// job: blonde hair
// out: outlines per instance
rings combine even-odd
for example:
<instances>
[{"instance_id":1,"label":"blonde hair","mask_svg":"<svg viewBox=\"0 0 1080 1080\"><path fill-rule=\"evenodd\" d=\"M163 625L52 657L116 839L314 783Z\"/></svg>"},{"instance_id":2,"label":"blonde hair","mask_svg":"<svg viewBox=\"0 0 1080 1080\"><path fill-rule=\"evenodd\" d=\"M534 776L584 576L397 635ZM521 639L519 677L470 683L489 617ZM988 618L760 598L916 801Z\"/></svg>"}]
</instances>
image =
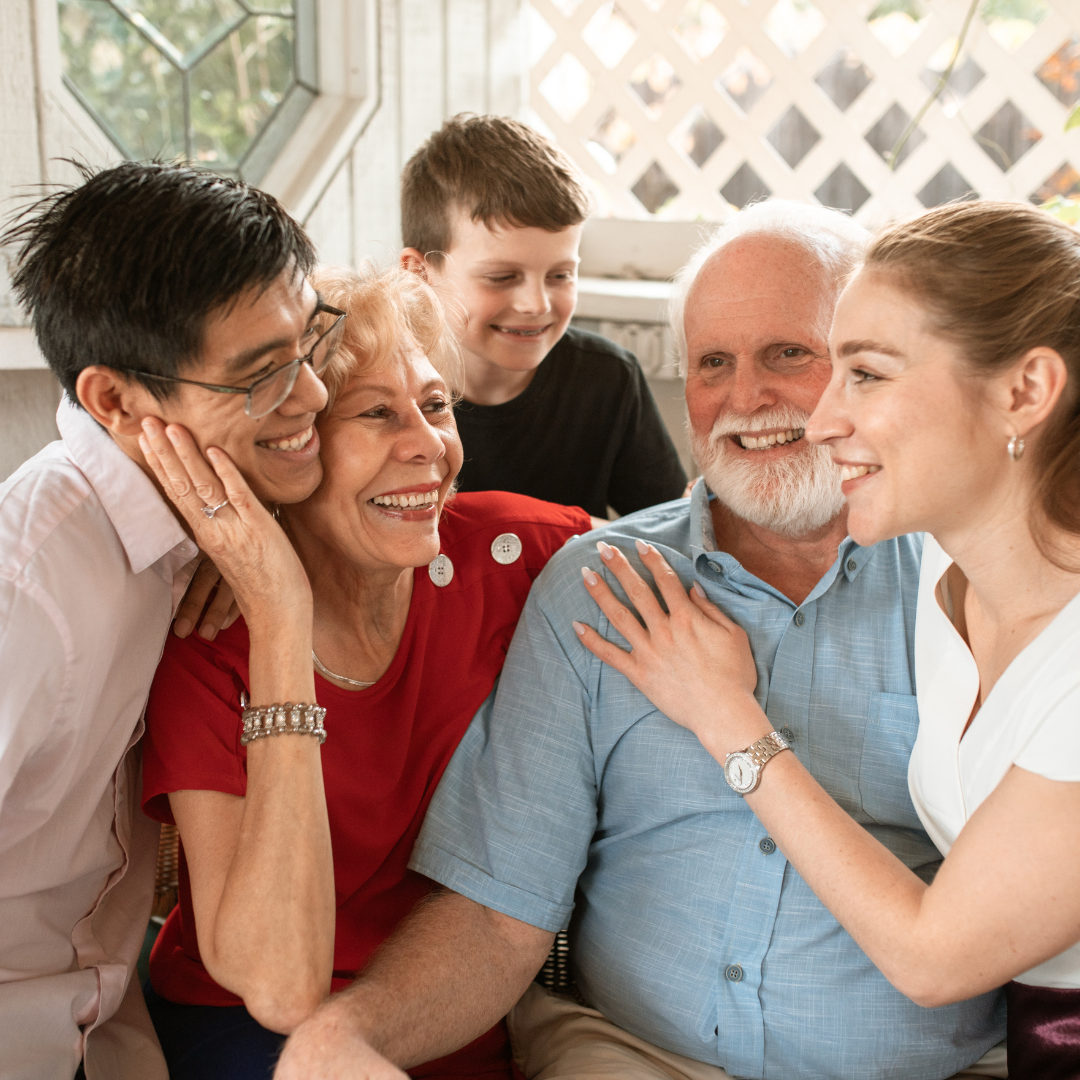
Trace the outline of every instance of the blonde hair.
<instances>
[{"instance_id":1,"label":"blonde hair","mask_svg":"<svg viewBox=\"0 0 1080 1080\"><path fill-rule=\"evenodd\" d=\"M1070 534L1080 534L1080 244L1078 232L1042 211L1022 203L978 201L943 205L912 220L889 227L873 240L866 255L865 268L894 277L902 289L923 303L934 332L958 346L973 374L989 375L1004 370L1034 347L1046 346L1062 356L1068 371L1068 385L1035 449L1040 470L1036 498L1046 522ZM1041 522L1034 521L1032 530L1045 555L1056 562L1041 538Z\"/></svg>"},{"instance_id":2,"label":"blonde hair","mask_svg":"<svg viewBox=\"0 0 1080 1080\"><path fill-rule=\"evenodd\" d=\"M381 270L364 263L359 269L320 266L311 277L312 284L326 303L347 312L341 343L322 376L329 394L328 410L350 377L377 370L393 358L403 346L414 343L428 358L454 395L459 394L463 384L463 367L459 349L446 317L443 305L432 288L419 276L399 268Z\"/></svg>"}]
</instances>

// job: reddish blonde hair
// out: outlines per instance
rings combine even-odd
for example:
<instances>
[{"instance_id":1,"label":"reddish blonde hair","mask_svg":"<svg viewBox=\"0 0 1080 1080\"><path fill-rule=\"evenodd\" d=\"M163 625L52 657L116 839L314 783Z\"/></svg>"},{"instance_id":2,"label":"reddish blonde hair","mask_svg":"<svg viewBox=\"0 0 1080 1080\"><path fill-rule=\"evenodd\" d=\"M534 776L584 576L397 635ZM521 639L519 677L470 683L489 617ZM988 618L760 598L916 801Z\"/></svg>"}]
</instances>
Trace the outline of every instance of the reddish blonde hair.
<instances>
[{"instance_id":1,"label":"reddish blonde hair","mask_svg":"<svg viewBox=\"0 0 1080 1080\"><path fill-rule=\"evenodd\" d=\"M1080 236L1074 229L1030 205L1008 202L978 201L946 205L884 230L870 244L864 267L896 278L901 288L925 305L933 331L959 347L973 374L994 375L1015 362L1034 347L1045 346L1059 353L1068 369L1068 384L1034 449L1040 469L1036 500L1046 524L1080 536ZM1043 522L1035 521L1032 528L1046 556L1053 558L1042 538Z\"/></svg>"},{"instance_id":2,"label":"reddish blonde hair","mask_svg":"<svg viewBox=\"0 0 1080 1080\"><path fill-rule=\"evenodd\" d=\"M459 348L448 324L443 306L435 292L420 276L397 267L381 271L365 263L358 269L335 267L318 267L310 280L325 302L347 312L342 341L322 376L329 392L328 409L350 376L377 369L394 357L403 345L413 343L427 356L454 395L458 394L463 384L463 369Z\"/></svg>"}]
</instances>

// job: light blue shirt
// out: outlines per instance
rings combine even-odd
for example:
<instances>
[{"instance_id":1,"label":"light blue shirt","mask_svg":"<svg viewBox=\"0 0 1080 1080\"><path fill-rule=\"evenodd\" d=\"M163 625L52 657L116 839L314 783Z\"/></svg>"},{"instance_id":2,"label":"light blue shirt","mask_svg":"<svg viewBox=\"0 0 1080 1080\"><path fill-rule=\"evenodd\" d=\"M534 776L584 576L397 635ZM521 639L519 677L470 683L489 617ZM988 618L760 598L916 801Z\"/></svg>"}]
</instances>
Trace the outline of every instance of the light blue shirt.
<instances>
[{"instance_id":1,"label":"light blue shirt","mask_svg":"<svg viewBox=\"0 0 1080 1080\"><path fill-rule=\"evenodd\" d=\"M477 714L441 781L414 852L413 869L482 904L551 932L570 925L575 978L585 997L611 1021L651 1043L725 1069L733 1076L768 1080L946 1078L971 1063L1004 1036L1004 1011L1000 993L933 1010L920 1008L893 989L787 862L695 736L666 718L628 680L584 650L570 622L585 621L625 649L626 643L597 609L581 583L580 566L588 565L621 590L598 556L593 533L558 552L533 586L496 690ZM757 699L807 768L842 807L926 881L941 862L912 807L905 776L917 726L912 648L922 538L909 536L863 548L848 539L840 545L837 561L798 607L715 547L706 489L700 481L692 496L627 516L604 530L604 540L621 548L645 576L632 543L637 537L656 545L687 587L696 577L713 601L748 632L758 671Z\"/></svg>"}]
</instances>

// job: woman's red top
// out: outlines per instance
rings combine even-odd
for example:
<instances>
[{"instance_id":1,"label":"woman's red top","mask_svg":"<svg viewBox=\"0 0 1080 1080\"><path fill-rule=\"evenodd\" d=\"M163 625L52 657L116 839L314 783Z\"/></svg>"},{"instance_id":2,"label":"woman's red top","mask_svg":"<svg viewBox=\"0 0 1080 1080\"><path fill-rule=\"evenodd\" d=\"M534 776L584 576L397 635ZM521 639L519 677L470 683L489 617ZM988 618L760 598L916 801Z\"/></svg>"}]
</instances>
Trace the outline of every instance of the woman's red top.
<instances>
[{"instance_id":1,"label":"woman's red top","mask_svg":"<svg viewBox=\"0 0 1080 1080\"><path fill-rule=\"evenodd\" d=\"M441 551L453 564L452 581L437 587L425 567L416 568L409 612L400 645L390 667L371 689L349 692L315 674L317 701L327 709L322 765L334 859L337 910L332 990L342 990L431 885L406 866L434 790L472 718L493 688L533 579L567 539L592 527L586 512L506 492L459 493L444 509L440 522ZM169 636L149 697L144 752L143 810L155 820L173 823L168 793L177 790L209 790L246 795L246 749L241 746L240 691L247 689L249 640L245 624L240 619L214 641ZM158 937L150 962L151 983L160 995L177 1003L234 1006L243 1001L215 983L200 961L186 860L180 847L179 900ZM414 1076L508 1075L510 1056L502 1024L450 1057L412 1070ZM492 542L508 532L520 539L521 555L509 564L496 561Z\"/></svg>"}]
</instances>

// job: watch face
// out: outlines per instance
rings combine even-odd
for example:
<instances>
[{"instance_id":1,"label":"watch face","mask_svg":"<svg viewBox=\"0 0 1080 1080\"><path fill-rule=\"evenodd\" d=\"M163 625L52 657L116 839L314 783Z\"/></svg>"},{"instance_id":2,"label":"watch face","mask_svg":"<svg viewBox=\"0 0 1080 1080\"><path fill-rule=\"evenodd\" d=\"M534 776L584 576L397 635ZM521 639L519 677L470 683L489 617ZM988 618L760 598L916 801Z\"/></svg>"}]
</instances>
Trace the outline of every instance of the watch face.
<instances>
[{"instance_id":1,"label":"watch face","mask_svg":"<svg viewBox=\"0 0 1080 1080\"><path fill-rule=\"evenodd\" d=\"M738 793L745 793L753 788L758 774L758 768L748 754L740 752L732 755L728 758L725 767L725 775L730 786Z\"/></svg>"}]
</instances>

